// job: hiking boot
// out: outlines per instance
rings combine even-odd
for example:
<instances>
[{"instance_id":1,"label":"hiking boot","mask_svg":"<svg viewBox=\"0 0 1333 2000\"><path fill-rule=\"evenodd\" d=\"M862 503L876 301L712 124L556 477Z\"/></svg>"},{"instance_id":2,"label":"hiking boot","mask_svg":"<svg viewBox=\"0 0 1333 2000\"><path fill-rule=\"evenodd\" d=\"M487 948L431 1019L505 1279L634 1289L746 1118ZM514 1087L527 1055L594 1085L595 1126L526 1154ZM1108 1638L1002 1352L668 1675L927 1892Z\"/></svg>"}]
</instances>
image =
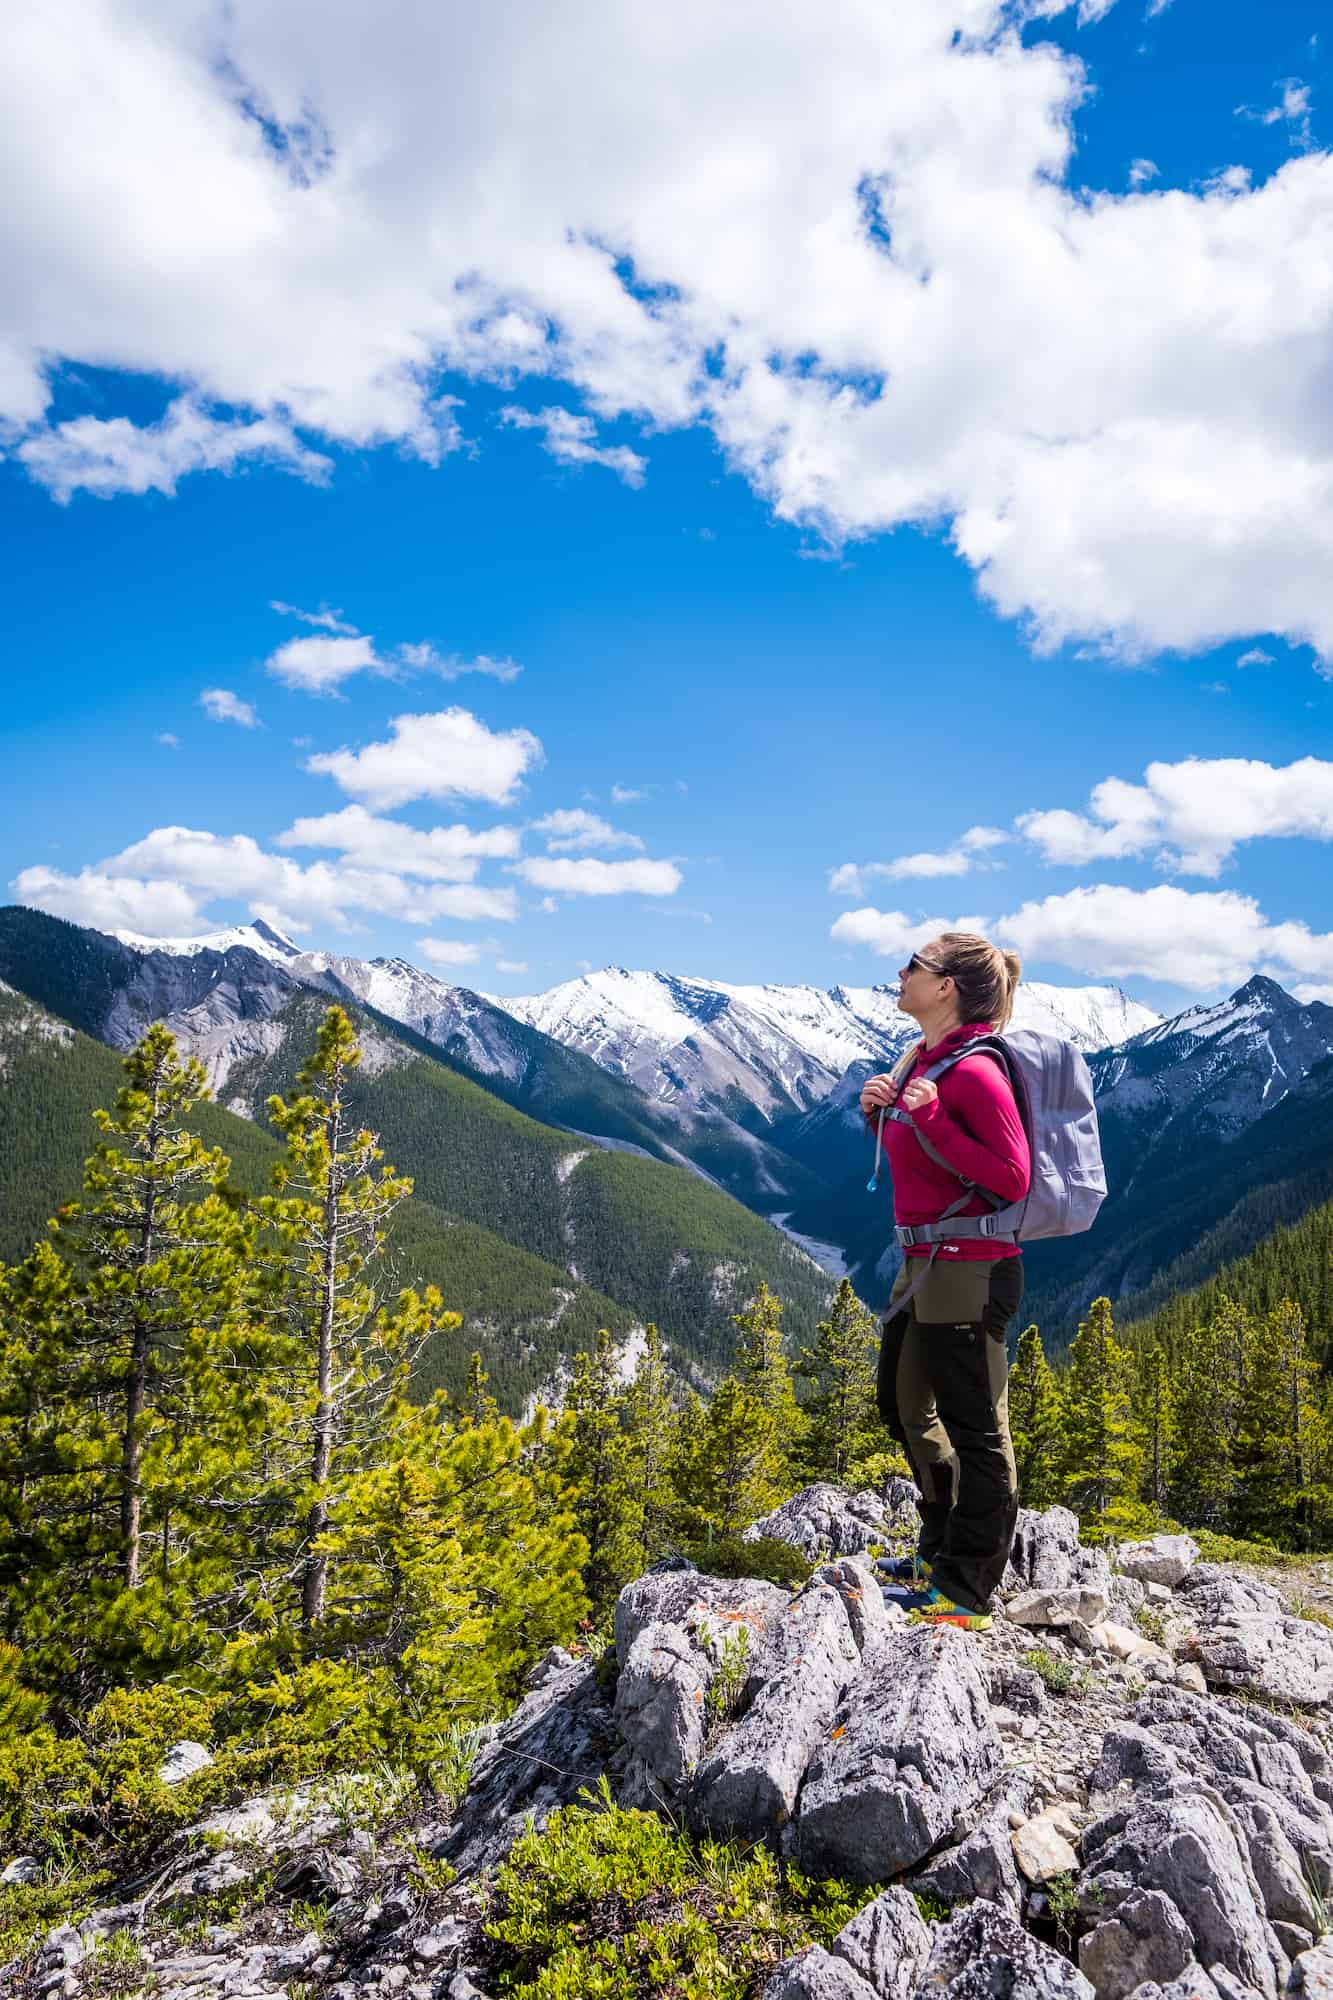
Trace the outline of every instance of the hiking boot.
<instances>
[{"instance_id":1,"label":"hiking boot","mask_svg":"<svg viewBox=\"0 0 1333 2000\"><path fill-rule=\"evenodd\" d=\"M885 1603L897 1606L918 1620L932 1624L950 1624L965 1630L982 1631L991 1629L993 1621L991 1614L974 1610L956 1603L933 1586L917 1589L902 1586L886 1585L882 1592Z\"/></svg>"},{"instance_id":2,"label":"hiking boot","mask_svg":"<svg viewBox=\"0 0 1333 2000\"><path fill-rule=\"evenodd\" d=\"M896 1584L905 1584L914 1589L925 1589L931 1573L931 1564L915 1553L908 1555L877 1558L876 1567L881 1576Z\"/></svg>"},{"instance_id":3,"label":"hiking boot","mask_svg":"<svg viewBox=\"0 0 1333 2000\"><path fill-rule=\"evenodd\" d=\"M923 1593L925 1601L917 1610L917 1615L925 1621L934 1624L950 1624L972 1632L990 1630L993 1622L991 1614L960 1605L932 1585Z\"/></svg>"}]
</instances>

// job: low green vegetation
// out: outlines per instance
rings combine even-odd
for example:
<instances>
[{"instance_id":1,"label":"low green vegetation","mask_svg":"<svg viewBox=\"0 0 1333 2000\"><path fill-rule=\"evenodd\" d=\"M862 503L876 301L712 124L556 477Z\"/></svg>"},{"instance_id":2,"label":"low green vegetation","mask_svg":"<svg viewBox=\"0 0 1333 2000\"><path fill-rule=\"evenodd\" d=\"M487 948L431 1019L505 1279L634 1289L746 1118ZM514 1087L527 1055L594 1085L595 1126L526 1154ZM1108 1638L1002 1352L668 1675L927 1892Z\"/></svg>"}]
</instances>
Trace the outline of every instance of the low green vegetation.
<instances>
[{"instance_id":1,"label":"low green vegetation","mask_svg":"<svg viewBox=\"0 0 1333 2000\"><path fill-rule=\"evenodd\" d=\"M1092 1675L1088 1669L1056 1655L1044 1647L1033 1647L1022 1654L1020 1664L1037 1673L1049 1691L1062 1695L1083 1695L1091 1685Z\"/></svg>"},{"instance_id":2,"label":"low green vegetation","mask_svg":"<svg viewBox=\"0 0 1333 2000\"><path fill-rule=\"evenodd\" d=\"M515 2000L644 2000L659 1994L677 2000L753 2000L778 1961L811 1942L828 1943L876 1892L836 1882L814 1882L781 1867L770 1849L704 1841L696 1844L653 1814L616 1808L603 1778L600 1792L553 1814L544 1832L523 1835L498 1873L484 1922L501 1993Z\"/></svg>"}]
</instances>

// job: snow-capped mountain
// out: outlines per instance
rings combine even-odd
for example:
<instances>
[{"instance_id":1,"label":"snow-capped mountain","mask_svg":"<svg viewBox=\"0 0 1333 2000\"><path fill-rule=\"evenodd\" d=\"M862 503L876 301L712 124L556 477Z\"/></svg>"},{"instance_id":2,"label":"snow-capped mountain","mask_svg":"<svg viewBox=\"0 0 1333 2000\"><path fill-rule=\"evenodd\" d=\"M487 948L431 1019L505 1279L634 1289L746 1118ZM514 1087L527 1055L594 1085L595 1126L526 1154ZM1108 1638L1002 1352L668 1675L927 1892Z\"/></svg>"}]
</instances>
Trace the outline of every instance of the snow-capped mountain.
<instances>
[{"instance_id":1,"label":"snow-capped mountain","mask_svg":"<svg viewBox=\"0 0 1333 2000\"><path fill-rule=\"evenodd\" d=\"M495 1002L567 1046L576 1048L662 1104L714 1105L742 1118L747 1105L767 1124L809 1109L826 1098L852 1063L892 1061L917 1029L896 1007L896 987L745 985L608 967L537 995ZM1064 988L1032 982L1018 988L1014 1024L1057 1032L1087 1051L1110 1046L1157 1024L1159 1016L1112 987Z\"/></svg>"},{"instance_id":2,"label":"snow-capped mountain","mask_svg":"<svg viewBox=\"0 0 1333 2000\"><path fill-rule=\"evenodd\" d=\"M1146 1150L1167 1148L1187 1161L1201 1144L1226 1141L1277 1107L1294 1087L1333 1051L1333 1008L1319 1002L1301 1004L1272 980L1258 975L1224 1002L1191 1008L1094 1057L1091 1064L1108 1162L1123 1152L1122 1182L1128 1187Z\"/></svg>"}]
</instances>

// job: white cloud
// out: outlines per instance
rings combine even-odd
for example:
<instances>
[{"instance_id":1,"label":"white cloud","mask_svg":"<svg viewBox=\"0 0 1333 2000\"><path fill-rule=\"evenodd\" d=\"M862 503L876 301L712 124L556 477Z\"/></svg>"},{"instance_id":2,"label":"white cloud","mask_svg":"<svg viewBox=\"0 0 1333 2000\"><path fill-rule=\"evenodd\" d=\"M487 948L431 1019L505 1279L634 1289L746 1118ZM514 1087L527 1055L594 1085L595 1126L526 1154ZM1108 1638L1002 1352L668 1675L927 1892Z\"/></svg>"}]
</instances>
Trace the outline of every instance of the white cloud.
<instances>
[{"instance_id":1,"label":"white cloud","mask_svg":"<svg viewBox=\"0 0 1333 2000\"><path fill-rule=\"evenodd\" d=\"M85 868L75 877L41 865L22 869L10 884L17 901L75 923L106 931L123 929L163 936L188 934L198 924L199 902L189 889L179 883L152 881Z\"/></svg>"},{"instance_id":2,"label":"white cloud","mask_svg":"<svg viewBox=\"0 0 1333 2000\"><path fill-rule=\"evenodd\" d=\"M651 430L702 424L780 517L837 541L913 522L944 523L996 609L1026 622L1038 647L1076 640L1131 656L1275 634L1333 657L1333 438L1327 422L1327 355L1333 331L1333 156L1305 153L1259 184L1088 195L1071 181L1075 112L1089 84L1078 58L1013 32L1021 14L1059 15L1062 0L847 0L836 10L679 0L668 37L635 0L529 6L498 0L455 34L411 0L382 0L372 46L351 0L234 0L225 8L51 0L10 26L0 97L8 179L26 198L3 238L7 283L0 306L0 413L23 463L56 492L170 489L189 468L236 469L264 455L309 477L325 471L306 439L354 450L385 444L434 460L460 442L441 372L570 401L541 433L549 448L604 461L603 425L628 418ZM189 385L159 427L90 415L51 427L49 379L63 361ZM1273 109L1298 138L1306 115L1294 80ZM621 445L612 469L632 477L641 455Z\"/></svg>"},{"instance_id":3,"label":"white cloud","mask_svg":"<svg viewBox=\"0 0 1333 2000\"><path fill-rule=\"evenodd\" d=\"M1280 768L1258 760L1190 758L1176 764L1150 763L1141 785L1110 777L1092 789L1087 815L1060 809L1023 813L1015 824L1049 862L1079 865L1101 860L1157 856L1160 864L1178 872L1215 877L1240 843L1263 838L1304 837L1325 841L1333 839L1333 763L1307 757Z\"/></svg>"},{"instance_id":4,"label":"white cloud","mask_svg":"<svg viewBox=\"0 0 1333 2000\"><path fill-rule=\"evenodd\" d=\"M638 836L615 828L599 816L581 808L556 810L533 822L533 829L544 835L549 853L577 853L599 848L627 848L642 851L644 843Z\"/></svg>"},{"instance_id":5,"label":"white cloud","mask_svg":"<svg viewBox=\"0 0 1333 2000\"><path fill-rule=\"evenodd\" d=\"M333 692L343 680L367 669L380 673L392 671L376 654L373 640L365 636L320 636L291 639L280 646L265 663L267 672L290 687L314 694Z\"/></svg>"},{"instance_id":6,"label":"white cloud","mask_svg":"<svg viewBox=\"0 0 1333 2000\"><path fill-rule=\"evenodd\" d=\"M976 929L1016 948L1027 961L1054 962L1099 980L1141 976L1205 992L1238 985L1258 969L1280 978L1333 979L1333 934L1312 933L1304 924L1268 922L1254 899L1228 891L1194 892L1163 884L1144 891L1100 883L1023 904L1016 912L996 918L971 917L915 923L901 913L862 909L840 917L830 931L835 941L868 946L880 955L902 955L948 928Z\"/></svg>"},{"instance_id":7,"label":"white cloud","mask_svg":"<svg viewBox=\"0 0 1333 2000\"><path fill-rule=\"evenodd\" d=\"M322 606L319 612L311 613L280 600L272 600L269 607L276 612L292 617L305 624L337 634L353 637L359 636L356 627L344 621L341 611Z\"/></svg>"},{"instance_id":8,"label":"white cloud","mask_svg":"<svg viewBox=\"0 0 1333 2000\"><path fill-rule=\"evenodd\" d=\"M31 475L64 504L80 489L101 498L158 491L172 496L181 477L198 471L232 472L245 460L258 460L317 482L326 478L331 462L303 445L286 422L270 415L247 422L215 419L191 396L176 399L157 424L139 426L124 418L76 417L26 439L15 453Z\"/></svg>"},{"instance_id":9,"label":"white cloud","mask_svg":"<svg viewBox=\"0 0 1333 2000\"><path fill-rule=\"evenodd\" d=\"M448 682L466 675L475 674L493 678L505 684L517 679L523 670L521 665L507 658L496 660L485 654L469 660L456 655L442 656L431 642L403 644L397 651L397 658L405 665L414 669L429 669Z\"/></svg>"},{"instance_id":10,"label":"white cloud","mask_svg":"<svg viewBox=\"0 0 1333 2000\"><path fill-rule=\"evenodd\" d=\"M615 471L626 484L636 488L642 485L647 461L627 446L603 447L598 445L596 428L591 418L560 407L547 407L534 414L518 406L506 406L500 414L504 422L514 428L540 430L543 434L543 447L550 456L565 464L594 464Z\"/></svg>"},{"instance_id":11,"label":"white cloud","mask_svg":"<svg viewBox=\"0 0 1333 2000\"><path fill-rule=\"evenodd\" d=\"M1298 78L1286 78L1280 85L1280 96L1275 104L1262 110L1243 105L1237 107L1237 115L1270 126L1282 123L1289 127L1293 143L1307 150L1313 145L1311 87Z\"/></svg>"},{"instance_id":12,"label":"white cloud","mask_svg":"<svg viewBox=\"0 0 1333 2000\"><path fill-rule=\"evenodd\" d=\"M328 848L347 855L355 863L400 874L440 880L472 881L481 859L510 859L519 853L519 829L504 826L478 831L461 824L421 830L371 813L354 804L329 814L301 818L277 837L277 845L284 848Z\"/></svg>"},{"instance_id":13,"label":"white cloud","mask_svg":"<svg viewBox=\"0 0 1333 2000\"><path fill-rule=\"evenodd\" d=\"M1137 158L1131 163L1129 174L1130 185L1133 189L1138 190L1160 176L1160 169L1151 159Z\"/></svg>"},{"instance_id":14,"label":"white cloud","mask_svg":"<svg viewBox=\"0 0 1333 2000\"><path fill-rule=\"evenodd\" d=\"M420 942L421 953L434 964L449 967L459 967L476 963L480 955L479 947L474 944L458 940L443 940L428 938Z\"/></svg>"},{"instance_id":15,"label":"white cloud","mask_svg":"<svg viewBox=\"0 0 1333 2000\"><path fill-rule=\"evenodd\" d=\"M372 743L358 752L346 748L310 757L305 768L332 776L342 790L372 807L391 808L418 798L471 797L504 806L512 800L525 773L545 761L540 741L525 728L495 733L468 711L457 707L442 712L401 715L390 720L391 740Z\"/></svg>"},{"instance_id":16,"label":"white cloud","mask_svg":"<svg viewBox=\"0 0 1333 2000\"><path fill-rule=\"evenodd\" d=\"M28 869L16 881L31 900L56 914L67 914L67 907L127 909L138 899L148 911L161 904L180 913L172 922L188 925L205 905L221 900L240 902L285 928L320 924L345 930L353 912L424 925L439 919L510 922L517 914L517 895L511 887L492 888L472 883L418 883L390 869L318 862L308 866L266 851L250 835L226 835L173 826L158 828L120 853L73 877L48 869ZM118 917L119 924L142 929L165 928L142 915ZM97 921L89 914L78 921Z\"/></svg>"},{"instance_id":17,"label":"white cloud","mask_svg":"<svg viewBox=\"0 0 1333 2000\"><path fill-rule=\"evenodd\" d=\"M1235 663L1238 668L1247 668L1253 666L1274 665L1274 656L1258 647L1253 647L1243 652L1238 658Z\"/></svg>"},{"instance_id":18,"label":"white cloud","mask_svg":"<svg viewBox=\"0 0 1333 2000\"><path fill-rule=\"evenodd\" d=\"M179 739L173 732L160 732L154 739L161 746L174 749L179 747Z\"/></svg>"},{"instance_id":19,"label":"white cloud","mask_svg":"<svg viewBox=\"0 0 1333 2000\"><path fill-rule=\"evenodd\" d=\"M638 802L647 797L649 788L632 788L616 783L611 786L610 796L613 804L622 805Z\"/></svg>"},{"instance_id":20,"label":"white cloud","mask_svg":"<svg viewBox=\"0 0 1333 2000\"><path fill-rule=\"evenodd\" d=\"M594 859L543 858L531 857L514 864L514 871L535 888L572 895L602 896L630 893L658 896L674 895L682 880L681 872L673 863L643 859L610 862Z\"/></svg>"},{"instance_id":21,"label":"white cloud","mask_svg":"<svg viewBox=\"0 0 1333 2000\"><path fill-rule=\"evenodd\" d=\"M495 962L497 972L508 974L526 974L530 968L526 961L499 959Z\"/></svg>"},{"instance_id":22,"label":"white cloud","mask_svg":"<svg viewBox=\"0 0 1333 2000\"><path fill-rule=\"evenodd\" d=\"M199 704L212 722L232 722L248 729L258 726L258 718L254 707L229 690L217 688L203 690L199 697Z\"/></svg>"},{"instance_id":23,"label":"white cloud","mask_svg":"<svg viewBox=\"0 0 1333 2000\"><path fill-rule=\"evenodd\" d=\"M949 849L937 852L923 851L886 862L862 864L843 864L830 872L829 885L831 893L858 896L868 893L866 884L873 879L942 878L964 876L979 866L993 866L977 859L993 848L1006 843L1012 836L1001 829L978 825L970 828Z\"/></svg>"}]
</instances>

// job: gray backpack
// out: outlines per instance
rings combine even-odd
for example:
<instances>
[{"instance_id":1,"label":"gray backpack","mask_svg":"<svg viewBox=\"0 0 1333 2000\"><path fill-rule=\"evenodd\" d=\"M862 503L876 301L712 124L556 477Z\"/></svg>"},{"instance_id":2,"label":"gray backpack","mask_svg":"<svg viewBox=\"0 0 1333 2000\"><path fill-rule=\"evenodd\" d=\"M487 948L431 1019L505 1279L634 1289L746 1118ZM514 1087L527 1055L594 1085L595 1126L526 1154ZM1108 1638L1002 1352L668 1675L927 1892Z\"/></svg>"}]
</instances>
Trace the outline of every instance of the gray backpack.
<instances>
[{"instance_id":1,"label":"gray backpack","mask_svg":"<svg viewBox=\"0 0 1333 2000\"><path fill-rule=\"evenodd\" d=\"M981 1238L1011 1243L1078 1234L1090 1228L1107 1193L1091 1076L1081 1052L1068 1041L1027 1028L977 1037L921 1073L932 1083L962 1060L982 1053L999 1063L1011 1084L1030 1148L1032 1171L1028 1194L1013 1204L957 1174L915 1125L909 1113L893 1107L881 1112L877 1134L875 1186L885 1117L911 1127L926 1154L963 1183L959 1197L936 1223L896 1228L900 1246L932 1245L932 1260L942 1241ZM990 1214L967 1217L957 1213L978 1192L993 1205ZM892 1074L903 1077L915 1059L919 1043L906 1052Z\"/></svg>"}]
</instances>

